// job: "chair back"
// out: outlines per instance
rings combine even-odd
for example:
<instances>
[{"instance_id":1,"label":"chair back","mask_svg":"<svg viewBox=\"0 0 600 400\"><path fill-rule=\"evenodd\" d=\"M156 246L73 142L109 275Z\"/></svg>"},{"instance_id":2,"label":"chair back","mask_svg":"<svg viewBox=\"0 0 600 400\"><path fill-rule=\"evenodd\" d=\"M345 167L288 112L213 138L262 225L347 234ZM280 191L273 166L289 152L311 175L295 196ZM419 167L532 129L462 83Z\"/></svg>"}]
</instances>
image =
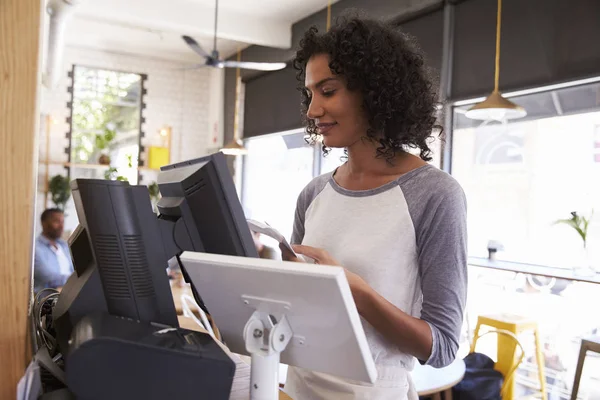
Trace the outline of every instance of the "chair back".
<instances>
[{"instance_id":1,"label":"chair back","mask_svg":"<svg viewBox=\"0 0 600 400\"><path fill-rule=\"evenodd\" d=\"M507 330L499 329L494 329L496 330L491 330L480 335L479 335L473 339L473 348L475 348L478 339L486 335L493 333L511 338L515 343L516 347L518 347L520 351L520 354L516 361L511 365L505 368L499 368L498 363L495 364L495 369L499 372L504 376L504 381L502 385L501 394L503 399L506 390L508 387L507 382L509 382L512 376L513 376L517 369L524 359L525 353L522 345L515 334Z\"/></svg>"}]
</instances>

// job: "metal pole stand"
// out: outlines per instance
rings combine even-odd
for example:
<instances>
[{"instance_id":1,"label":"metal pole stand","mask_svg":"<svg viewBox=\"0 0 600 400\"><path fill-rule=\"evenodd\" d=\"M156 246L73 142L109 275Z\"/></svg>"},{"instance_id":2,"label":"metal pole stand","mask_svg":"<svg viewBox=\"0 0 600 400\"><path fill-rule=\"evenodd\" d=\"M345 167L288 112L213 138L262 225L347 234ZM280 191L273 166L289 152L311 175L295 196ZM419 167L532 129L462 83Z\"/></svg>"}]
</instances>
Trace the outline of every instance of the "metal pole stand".
<instances>
[{"instance_id":1,"label":"metal pole stand","mask_svg":"<svg viewBox=\"0 0 600 400\"><path fill-rule=\"evenodd\" d=\"M285 315L278 321L269 313L262 311L255 311L245 325L244 336L246 349L251 355L250 400L278 400L279 378L278 374L280 358L280 353L285 349L293 335L292 329Z\"/></svg>"}]
</instances>

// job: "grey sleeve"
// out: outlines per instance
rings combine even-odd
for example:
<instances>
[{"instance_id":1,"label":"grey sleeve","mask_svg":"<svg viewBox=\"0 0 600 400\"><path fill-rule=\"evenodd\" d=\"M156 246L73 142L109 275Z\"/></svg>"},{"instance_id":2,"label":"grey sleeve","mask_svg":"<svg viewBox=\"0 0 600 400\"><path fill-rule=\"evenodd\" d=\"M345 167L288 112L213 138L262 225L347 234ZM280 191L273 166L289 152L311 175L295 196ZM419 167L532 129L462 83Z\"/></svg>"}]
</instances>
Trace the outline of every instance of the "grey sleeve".
<instances>
[{"instance_id":1,"label":"grey sleeve","mask_svg":"<svg viewBox=\"0 0 600 400\"><path fill-rule=\"evenodd\" d=\"M418 215L418 222L415 226L417 239L418 259L423 299L421 319L427 322L431 328L433 340L431 355L428 360L420 360L420 362L438 368L444 367L454 361L458 349L463 320L467 291L467 208L465 195L459 184L452 178L448 176L441 179L428 179L418 192L422 194L429 193L427 201L420 201L416 198L410 203L411 213Z\"/></svg>"},{"instance_id":2,"label":"grey sleeve","mask_svg":"<svg viewBox=\"0 0 600 400\"><path fill-rule=\"evenodd\" d=\"M295 211L292 234L290 244L301 244L304 236L304 223L306 207L304 207L305 200L303 199L304 191L303 191L298 198Z\"/></svg>"},{"instance_id":3,"label":"grey sleeve","mask_svg":"<svg viewBox=\"0 0 600 400\"><path fill-rule=\"evenodd\" d=\"M332 173L327 173L313 179L302 191L298 197L296 207L294 219L292 236L290 242L292 244L301 244L305 233L305 214L312 202L325 187L331 177Z\"/></svg>"}]
</instances>

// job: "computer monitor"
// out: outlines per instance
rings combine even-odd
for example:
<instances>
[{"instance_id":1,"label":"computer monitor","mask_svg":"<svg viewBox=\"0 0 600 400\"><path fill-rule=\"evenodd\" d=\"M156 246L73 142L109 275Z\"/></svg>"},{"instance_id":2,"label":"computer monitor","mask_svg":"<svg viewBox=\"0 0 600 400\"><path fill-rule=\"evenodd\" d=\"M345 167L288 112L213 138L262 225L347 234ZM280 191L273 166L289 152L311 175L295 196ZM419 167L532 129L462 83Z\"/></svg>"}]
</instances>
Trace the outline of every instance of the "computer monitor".
<instances>
[{"instance_id":1,"label":"computer monitor","mask_svg":"<svg viewBox=\"0 0 600 400\"><path fill-rule=\"evenodd\" d=\"M250 389L251 399L277 399L279 383L278 374L279 362L292 366L372 384L377 380L377 371L343 267L279 261L267 259L255 259L189 252L184 252L181 257L192 281L202 293L223 338L232 352L251 355Z\"/></svg>"},{"instance_id":2,"label":"computer monitor","mask_svg":"<svg viewBox=\"0 0 600 400\"><path fill-rule=\"evenodd\" d=\"M101 281L108 312L113 315L129 318L143 322L152 322L178 327L177 317L168 278L166 271L168 259L163 246L155 214L153 213L147 186L131 186L128 182L88 179L76 179L70 183L80 226L79 234L86 233L91 254L86 257L81 254L74 258L87 264L75 266L76 271L88 268L93 259ZM74 257L77 249L72 243L71 249Z\"/></svg>"},{"instance_id":3,"label":"computer monitor","mask_svg":"<svg viewBox=\"0 0 600 400\"><path fill-rule=\"evenodd\" d=\"M125 182L101 180L77 179L71 183L80 225L69 242L76 271L65 286L55 309L61 348L65 348L72 329L81 317L91 312L107 310L110 314L124 316L143 321L151 321L177 327L178 323L166 272L167 260L186 251L191 251L259 258L223 154L217 154L163 167L157 179L162 196L158 204L159 217L153 213L147 186L132 186ZM207 311L199 294L192 285L193 295L200 307ZM181 271L186 281L190 282L184 267Z\"/></svg>"},{"instance_id":4,"label":"computer monitor","mask_svg":"<svg viewBox=\"0 0 600 400\"><path fill-rule=\"evenodd\" d=\"M258 258L258 254L223 153L219 152L208 156L162 167L158 177L158 185L162 197L157 204L163 238L168 256L173 256L185 251L192 251L226 255Z\"/></svg>"},{"instance_id":5,"label":"computer monitor","mask_svg":"<svg viewBox=\"0 0 600 400\"><path fill-rule=\"evenodd\" d=\"M68 242L75 271L68 279L61 291L59 298L52 312L53 324L56 330L58 348L64 351L68 348L68 344L73 328L80 319L90 312L108 312L106 302L87 233L82 225L78 225L69 238Z\"/></svg>"}]
</instances>

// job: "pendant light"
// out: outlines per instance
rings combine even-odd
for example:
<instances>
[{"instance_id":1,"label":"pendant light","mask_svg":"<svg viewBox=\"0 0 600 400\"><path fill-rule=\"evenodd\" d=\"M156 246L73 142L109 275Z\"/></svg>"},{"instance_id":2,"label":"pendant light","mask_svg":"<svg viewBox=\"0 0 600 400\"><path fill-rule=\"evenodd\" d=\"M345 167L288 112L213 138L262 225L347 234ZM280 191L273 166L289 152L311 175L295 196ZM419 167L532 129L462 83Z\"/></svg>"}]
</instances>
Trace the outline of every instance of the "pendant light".
<instances>
[{"instance_id":1,"label":"pendant light","mask_svg":"<svg viewBox=\"0 0 600 400\"><path fill-rule=\"evenodd\" d=\"M221 150L224 154L236 156L241 155L245 155L249 152L244 146L242 141L239 137L239 111L241 99L240 100L241 84L240 68L238 67L236 70L236 80L235 103L234 117L233 138L230 142L225 145ZM240 62L241 60L241 50L238 50L237 57L237 61Z\"/></svg>"},{"instance_id":2,"label":"pendant light","mask_svg":"<svg viewBox=\"0 0 600 400\"><path fill-rule=\"evenodd\" d=\"M466 117L478 120L487 120L504 121L504 120L521 118L527 115L525 109L518 105L503 97L499 91L499 75L500 53L501 16L502 0L498 0L497 13L496 43L495 64L494 89L492 93L483 101L470 108L465 114Z\"/></svg>"}]
</instances>

